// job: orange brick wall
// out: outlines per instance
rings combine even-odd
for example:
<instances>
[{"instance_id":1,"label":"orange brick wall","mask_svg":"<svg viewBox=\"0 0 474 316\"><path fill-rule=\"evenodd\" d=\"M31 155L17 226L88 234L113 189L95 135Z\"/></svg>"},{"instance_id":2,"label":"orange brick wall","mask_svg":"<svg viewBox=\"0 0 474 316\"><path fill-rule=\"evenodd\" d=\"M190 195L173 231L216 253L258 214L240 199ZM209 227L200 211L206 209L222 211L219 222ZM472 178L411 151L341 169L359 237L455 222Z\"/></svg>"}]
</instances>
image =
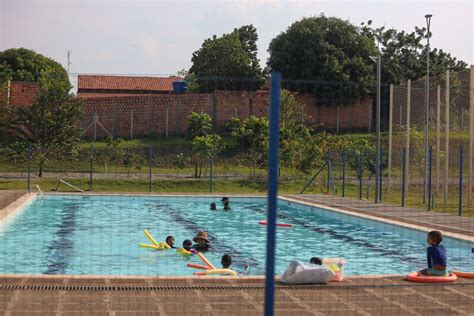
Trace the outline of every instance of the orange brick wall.
<instances>
[{"instance_id":1,"label":"orange brick wall","mask_svg":"<svg viewBox=\"0 0 474 316\"><path fill-rule=\"evenodd\" d=\"M86 136L91 137L94 133L94 127L90 126L93 119L93 114L97 113L99 121L109 133L117 137L130 137L132 116L133 110L133 137L154 134L164 135L166 130L166 119L168 115L168 134L182 134L186 131L187 123L187 117L193 112L201 112L211 114L216 129L221 129L234 117L244 119L252 115L263 117L268 115L269 102L268 91L258 91L254 92L242 91L217 91L211 94L191 94L113 97L88 98L84 100L84 118L81 122L81 127L87 129ZM339 105L339 127L341 131L345 130L364 129L368 127L372 101L369 97L351 105ZM305 104L304 114L309 116L308 124L322 124L328 129L336 130L337 124L337 106L318 105L315 95L297 95L298 100ZM97 137L104 137L108 134L101 128L97 127Z\"/></svg>"},{"instance_id":2,"label":"orange brick wall","mask_svg":"<svg viewBox=\"0 0 474 316\"><path fill-rule=\"evenodd\" d=\"M11 81L9 89L8 87L8 83L4 85L0 91L0 100L7 101L8 89L10 90L9 105L16 107L26 106L30 106L34 100L39 90L39 84L36 82L21 82Z\"/></svg>"}]
</instances>

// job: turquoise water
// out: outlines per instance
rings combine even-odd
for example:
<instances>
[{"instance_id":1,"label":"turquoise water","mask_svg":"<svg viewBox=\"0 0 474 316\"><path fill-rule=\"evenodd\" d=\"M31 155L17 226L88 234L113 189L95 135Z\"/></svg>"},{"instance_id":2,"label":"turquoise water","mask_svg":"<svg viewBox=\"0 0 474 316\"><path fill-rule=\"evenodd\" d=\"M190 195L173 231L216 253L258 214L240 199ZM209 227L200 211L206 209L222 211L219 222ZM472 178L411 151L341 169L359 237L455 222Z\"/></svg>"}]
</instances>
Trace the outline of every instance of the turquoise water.
<instances>
[{"instance_id":1,"label":"turquoise water","mask_svg":"<svg viewBox=\"0 0 474 316\"><path fill-rule=\"evenodd\" d=\"M221 209L219 198L203 197L74 196L46 195L44 199L38 198L21 212L0 227L0 273L122 275L190 275L196 270L185 267L188 262L200 263L197 257L183 257L173 250L153 251L138 247L138 243L149 243L142 231L146 229L159 241L164 241L167 235L173 235L180 247L184 239L192 239L198 230L208 231L213 249L205 255L218 267L223 253L230 253L233 258L233 268L240 271L248 263L252 275L264 274L266 231L258 222L266 217L266 200L261 198L231 198L232 211L209 211L209 204L215 201ZM345 269L346 275L374 274L404 274L424 267L426 259L426 233L341 214L313 207L279 201L278 222L295 224L292 229L278 228L277 233L277 249L276 272L281 275L290 261L296 259L308 262L312 256L327 257L344 257L347 262ZM471 251L474 245L445 237L444 243L448 250L449 266L474 272L474 255Z\"/></svg>"}]
</instances>

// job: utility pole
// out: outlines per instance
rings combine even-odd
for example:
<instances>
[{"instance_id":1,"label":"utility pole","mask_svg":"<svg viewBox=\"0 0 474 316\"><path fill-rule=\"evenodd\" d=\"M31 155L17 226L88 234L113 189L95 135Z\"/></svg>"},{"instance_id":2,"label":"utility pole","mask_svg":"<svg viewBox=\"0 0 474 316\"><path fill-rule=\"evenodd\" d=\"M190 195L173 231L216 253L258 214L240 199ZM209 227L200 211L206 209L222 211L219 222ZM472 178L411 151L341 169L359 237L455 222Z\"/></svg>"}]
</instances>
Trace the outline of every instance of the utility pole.
<instances>
[{"instance_id":1,"label":"utility pole","mask_svg":"<svg viewBox=\"0 0 474 316\"><path fill-rule=\"evenodd\" d=\"M67 73L69 76L71 62L70 61L70 55L71 51L69 49L67 52Z\"/></svg>"}]
</instances>

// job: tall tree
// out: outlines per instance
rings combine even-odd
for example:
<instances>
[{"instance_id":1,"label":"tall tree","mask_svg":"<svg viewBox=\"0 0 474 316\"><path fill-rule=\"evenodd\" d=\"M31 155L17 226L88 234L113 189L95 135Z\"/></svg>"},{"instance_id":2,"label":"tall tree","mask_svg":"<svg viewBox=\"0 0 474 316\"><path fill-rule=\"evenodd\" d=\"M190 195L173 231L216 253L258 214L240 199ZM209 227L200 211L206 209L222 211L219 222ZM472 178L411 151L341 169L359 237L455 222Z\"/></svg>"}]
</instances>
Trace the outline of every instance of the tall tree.
<instances>
[{"instance_id":1,"label":"tall tree","mask_svg":"<svg viewBox=\"0 0 474 316\"><path fill-rule=\"evenodd\" d=\"M423 27L415 27L414 32L399 31L393 28L379 27L373 27L371 19L370 21L361 24L361 32L379 46L382 60L382 78L384 83L390 84L398 84L404 80L410 79L413 80L420 79L426 75L426 53L427 55L426 41L427 29ZM457 59L441 49L434 48L430 50L430 75L434 76L441 75L448 69L458 71L465 69L467 65L466 63Z\"/></svg>"},{"instance_id":2,"label":"tall tree","mask_svg":"<svg viewBox=\"0 0 474 316\"><path fill-rule=\"evenodd\" d=\"M268 51L270 55L267 64L271 70L281 71L284 78L291 80L297 80L301 79L351 83L351 86L355 87L354 96L368 94L375 80L373 63L370 59L370 55L375 55L377 51L373 41L360 32L358 28L347 21L338 18L321 16L305 18L290 25L286 31L281 33L271 41ZM336 89L341 87L332 87Z\"/></svg>"},{"instance_id":3,"label":"tall tree","mask_svg":"<svg viewBox=\"0 0 474 316\"><path fill-rule=\"evenodd\" d=\"M19 81L31 81L36 82L40 81L41 74L46 72L50 73L54 72L58 79L69 85L69 81L66 70L57 62L49 58L35 52L35 51L23 48L14 48L0 52L0 81L10 80Z\"/></svg>"},{"instance_id":4,"label":"tall tree","mask_svg":"<svg viewBox=\"0 0 474 316\"><path fill-rule=\"evenodd\" d=\"M29 146L31 146L33 159L36 161L39 169L38 174L40 178L43 174L43 169L45 164L50 158L61 159L74 159L77 155L77 147L79 143L81 134L81 130L77 125L82 116L82 103L69 93L71 86L61 78L61 72L57 70L42 71L40 82L40 89L38 94L32 105L28 107L19 108L12 123L18 137L12 147L25 152Z\"/></svg>"},{"instance_id":5,"label":"tall tree","mask_svg":"<svg viewBox=\"0 0 474 316\"><path fill-rule=\"evenodd\" d=\"M192 58L192 66L189 71L197 77L197 82L201 91L207 91L218 88L221 89L243 89L252 87L253 80L257 80L262 78L262 73L257 56L257 49L256 42L258 38L256 29L251 25L240 27L229 34L223 34L220 38L215 35L211 38L204 41L200 49L194 52ZM256 89L263 83L259 81L253 84ZM238 79L232 81L230 78Z\"/></svg>"}]
</instances>

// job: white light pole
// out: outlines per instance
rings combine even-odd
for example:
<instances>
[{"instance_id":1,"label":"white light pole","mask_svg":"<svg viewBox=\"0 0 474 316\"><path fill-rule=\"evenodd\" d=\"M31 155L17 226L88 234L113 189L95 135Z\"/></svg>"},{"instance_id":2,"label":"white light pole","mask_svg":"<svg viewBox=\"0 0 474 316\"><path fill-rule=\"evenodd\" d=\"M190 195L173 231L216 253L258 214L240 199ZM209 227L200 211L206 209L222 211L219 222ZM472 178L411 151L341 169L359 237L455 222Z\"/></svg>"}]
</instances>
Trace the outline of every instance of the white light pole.
<instances>
[{"instance_id":1,"label":"white light pole","mask_svg":"<svg viewBox=\"0 0 474 316\"><path fill-rule=\"evenodd\" d=\"M380 159L381 161L380 152L380 119L381 97L381 57L380 52L377 57L370 56L370 59L376 63L377 67L377 76L376 99L376 155L375 178L375 203L380 202L379 181L380 174Z\"/></svg>"},{"instance_id":2,"label":"white light pole","mask_svg":"<svg viewBox=\"0 0 474 316\"><path fill-rule=\"evenodd\" d=\"M432 14L426 14L425 17L427 25L427 31L426 35L427 39L427 68L426 81L425 79L426 84L425 91L426 95L425 100L426 100L425 119L424 147L425 151L424 156L425 156L424 163L423 192L423 204L427 203L426 202L426 194L428 182L427 180L428 174L428 142L429 144L428 138L429 116L429 84L430 50L430 27ZM430 201L427 202L430 203Z\"/></svg>"}]
</instances>

